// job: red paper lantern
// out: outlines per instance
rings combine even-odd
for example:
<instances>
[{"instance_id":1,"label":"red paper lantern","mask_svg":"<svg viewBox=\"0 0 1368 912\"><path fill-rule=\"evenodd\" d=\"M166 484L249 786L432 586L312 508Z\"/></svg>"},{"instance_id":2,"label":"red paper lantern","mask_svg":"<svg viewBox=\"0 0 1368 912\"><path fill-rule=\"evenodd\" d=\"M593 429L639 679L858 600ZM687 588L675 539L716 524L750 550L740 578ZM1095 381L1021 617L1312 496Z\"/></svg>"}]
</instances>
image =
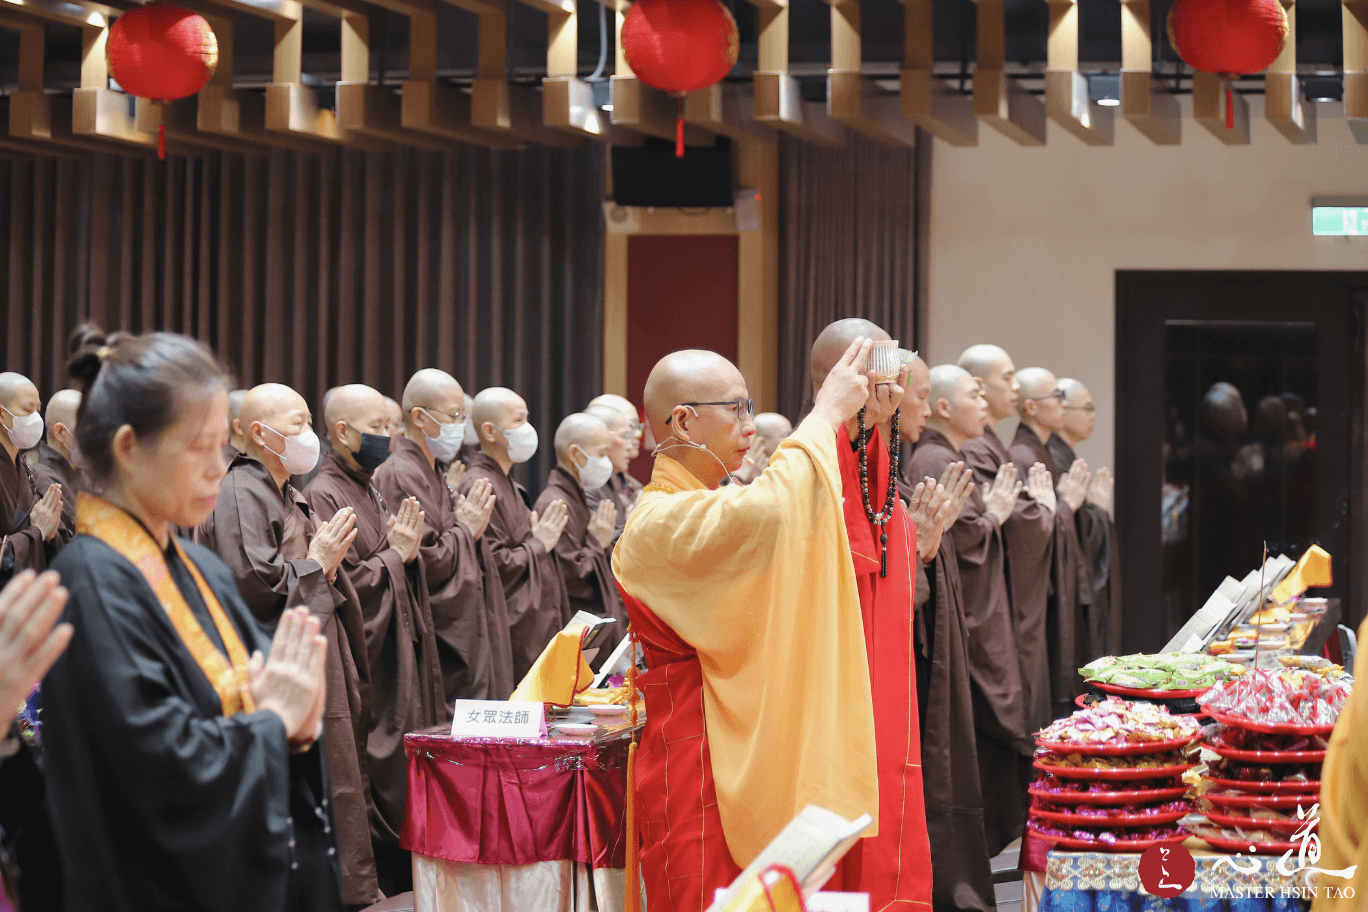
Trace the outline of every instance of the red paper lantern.
<instances>
[{"instance_id":1,"label":"red paper lantern","mask_svg":"<svg viewBox=\"0 0 1368 912\"><path fill-rule=\"evenodd\" d=\"M677 132L677 155L683 156L683 95L715 85L735 66L739 50L739 37L736 23L730 11L717 0L637 0L627 13L621 31L623 52L633 72L643 83L679 96L681 109Z\"/></svg>"},{"instance_id":2,"label":"red paper lantern","mask_svg":"<svg viewBox=\"0 0 1368 912\"><path fill-rule=\"evenodd\" d=\"M218 48L215 34L205 19L189 10L168 3L155 3L121 14L111 27L106 46L106 56L111 75L121 88L130 94L160 102L165 102L190 96L201 90L213 75L218 60ZM159 157L164 158L164 127L159 132Z\"/></svg>"},{"instance_id":3,"label":"red paper lantern","mask_svg":"<svg viewBox=\"0 0 1368 912\"><path fill-rule=\"evenodd\" d=\"M1196 70L1217 74L1228 80L1236 76L1261 72L1274 62L1283 49L1289 33L1288 19L1280 0L1176 0L1169 13L1167 24L1170 42L1185 62ZM1227 129L1234 127L1230 88L1227 84Z\"/></svg>"}]
</instances>

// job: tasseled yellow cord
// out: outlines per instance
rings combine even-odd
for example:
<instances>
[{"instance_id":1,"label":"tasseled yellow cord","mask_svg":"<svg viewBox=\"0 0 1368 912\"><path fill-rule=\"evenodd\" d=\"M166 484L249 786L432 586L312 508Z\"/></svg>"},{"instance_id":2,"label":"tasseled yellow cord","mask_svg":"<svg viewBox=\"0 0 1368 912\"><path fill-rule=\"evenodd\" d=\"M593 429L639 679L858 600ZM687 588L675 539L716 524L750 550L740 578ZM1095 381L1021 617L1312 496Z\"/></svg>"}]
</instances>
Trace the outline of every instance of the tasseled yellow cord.
<instances>
[{"instance_id":1,"label":"tasseled yellow cord","mask_svg":"<svg viewBox=\"0 0 1368 912\"><path fill-rule=\"evenodd\" d=\"M628 754L626 778L626 883L625 912L640 912L640 901L641 893L638 844L635 816L635 761L637 746L638 707L637 702L637 668L635 658L635 643L629 653L630 662L626 675L628 687L629 715L632 734ZM633 635L629 629L628 636Z\"/></svg>"}]
</instances>

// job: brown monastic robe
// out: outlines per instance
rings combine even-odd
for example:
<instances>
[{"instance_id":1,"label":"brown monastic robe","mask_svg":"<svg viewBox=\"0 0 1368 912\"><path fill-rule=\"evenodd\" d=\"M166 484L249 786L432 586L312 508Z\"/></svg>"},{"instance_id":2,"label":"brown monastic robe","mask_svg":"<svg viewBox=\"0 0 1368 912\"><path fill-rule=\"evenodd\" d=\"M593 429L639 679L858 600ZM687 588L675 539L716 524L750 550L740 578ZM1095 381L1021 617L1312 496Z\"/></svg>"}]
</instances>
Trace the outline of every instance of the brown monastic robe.
<instances>
[{"instance_id":1,"label":"brown monastic robe","mask_svg":"<svg viewBox=\"0 0 1368 912\"><path fill-rule=\"evenodd\" d=\"M525 489L507 475L493 458L481 452L472 453L460 490L463 495L481 478L489 481L496 499L494 510L483 537L491 553L504 591L513 657L514 680L519 683L568 617L573 614L555 557L531 533L530 500Z\"/></svg>"},{"instance_id":2,"label":"brown monastic robe","mask_svg":"<svg viewBox=\"0 0 1368 912\"><path fill-rule=\"evenodd\" d=\"M947 533L930 565L918 563L914 636L925 809L932 856L934 910L987 912L996 908L991 863L984 827L984 805L977 761L978 742L974 726L962 723L974 713L968 646L969 634L962 597L958 563L952 537ZM903 499L909 502L915 485L902 480L899 485Z\"/></svg>"},{"instance_id":3,"label":"brown monastic robe","mask_svg":"<svg viewBox=\"0 0 1368 912\"><path fill-rule=\"evenodd\" d=\"M1046 633L1052 717L1067 715L1075 710L1074 699L1087 688L1076 670L1092 659L1084 657L1087 650L1087 607L1091 601L1091 582L1082 559L1073 509L1060 498L1057 505L1050 558L1046 621ZM1022 423L1018 428L1010 453L1022 473L1037 461L1043 463L1054 478L1058 470L1047 447L1031 429Z\"/></svg>"},{"instance_id":4,"label":"brown monastic robe","mask_svg":"<svg viewBox=\"0 0 1368 912\"><path fill-rule=\"evenodd\" d=\"M1115 523L1110 512L1086 501L1075 514L1077 533L1083 556L1084 566L1090 578L1091 603L1088 607L1087 661L1109 655L1117 655L1122 652L1121 635L1121 593L1120 554ZM1073 448L1057 434L1052 434L1047 444L1056 466L1061 472L1071 466L1077 457ZM1089 590L1079 587L1085 594Z\"/></svg>"},{"instance_id":5,"label":"brown monastic robe","mask_svg":"<svg viewBox=\"0 0 1368 912\"><path fill-rule=\"evenodd\" d=\"M1026 721L1031 732L1046 727L1053 718L1050 687L1051 673L1047 626L1055 516L1023 491L1003 529L1006 552L1006 574L1025 690ZM980 437L965 443L964 450L966 465L972 468L978 483L991 483L1002 465L1014 460L991 427ZM1026 481L1026 469L1019 468L1019 480Z\"/></svg>"},{"instance_id":6,"label":"brown monastic robe","mask_svg":"<svg viewBox=\"0 0 1368 912\"><path fill-rule=\"evenodd\" d=\"M375 484L388 504L397 505L409 496L417 499L426 516L420 555L427 583L437 649L440 655L447 717L452 716L456 699L507 700L514 688L506 606L489 546L456 520L453 495L446 481L444 467L430 465L420 446L407 438L398 438L393 454L375 473Z\"/></svg>"},{"instance_id":7,"label":"brown monastic robe","mask_svg":"<svg viewBox=\"0 0 1368 912\"><path fill-rule=\"evenodd\" d=\"M398 846L407 797L407 762L403 742L404 735L445 721L442 679L421 559L405 564L400 554L388 545L386 528L390 513L368 475L344 463L338 453L330 452L304 496L319 522L330 520L343 506L355 509L357 535L340 568L356 591L362 609L371 681L371 714L367 750L373 805L372 836L391 846Z\"/></svg>"},{"instance_id":8,"label":"brown monastic robe","mask_svg":"<svg viewBox=\"0 0 1368 912\"><path fill-rule=\"evenodd\" d=\"M57 539L64 545L75 535L76 505L78 494L87 487L84 473L75 467L45 440L40 443L35 461L30 465L38 493L46 492L50 485L55 483L61 486L63 506Z\"/></svg>"},{"instance_id":9,"label":"brown monastic robe","mask_svg":"<svg viewBox=\"0 0 1368 912\"><path fill-rule=\"evenodd\" d=\"M593 513L587 504L587 493L569 473L557 465L549 474L546 486L533 508L541 515L557 499L566 502L568 517L566 525L554 551L568 597L570 616L580 609L595 616L616 618L617 622L600 648L599 655L605 659L627 633L627 616L611 570L609 550L604 548L589 534L588 525Z\"/></svg>"},{"instance_id":10,"label":"brown monastic robe","mask_svg":"<svg viewBox=\"0 0 1368 912\"><path fill-rule=\"evenodd\" d=\"M40 530L29 521L29 513L45 492L39 490L31 469L20 453L11 461L4 451L0 449L0 535L8 536L8 542L14 556L14 569L16 573L25 569L43 572L60 549L60 532L50 541L45 541Z\"/></svg>"},{"instance_id":11,"label":"brown monastic robe","mask_svg":"<svg viewBox=\"0 0 1368 912\"><path fill-rule=\"evenodd\" d=\"M284 609L305 606L318 621L328 643L323 742L327 759L342 878L342 897L347 904L373 904L378 892L369 825L370 784L365 765L369 710L369 677L361 605L347 579L339 573L336 584L329 584L320 565L306 557L316 526L307 503L289 483L279 489L266 467L248 455L238 454L221 483L218 503L209 519L194 531L194 540L216 552L231 571L245 605L268 632L274 630Z\"/></svg>"},{"instance_id":12,"label":"brown monastic robe","mask_svg":"<svg viewBox=\"0 0 1368 912\"><path fill-rule=\"evenodd\" d=\"M990 857L1021 835L1026 811L1026 787L1032 773L1030 759L1034 751L1033 730L1027 726L1018 647L1007 587L1003 533L996 520L986 513L980 490L975 486L958 519L945 534L957 564L967 641L966 644L984 832ZM907 465L907 478L940 477L950 464L965 459L938 430L927 428L923 433ZM943 745L931 745L930 756L938 762ZM965 757L956 753L953 762L968 765Z\"/></svg>"},{"instance_id":13,"label":"brown monastic robe","mask_svg":"<svg viewBox=\"0 0 1368 912\"><path fill-rule=\"evenodd\" d=\"M616 524L612 544L615 546L623 531L628 514L642 491L643 485L633 477L624 473L614 473L607 484L597 489L585 491L585 501L590 513L597 509L599 502L606 497L611 498L617 507Z\"/></svg>"}]
</instances>

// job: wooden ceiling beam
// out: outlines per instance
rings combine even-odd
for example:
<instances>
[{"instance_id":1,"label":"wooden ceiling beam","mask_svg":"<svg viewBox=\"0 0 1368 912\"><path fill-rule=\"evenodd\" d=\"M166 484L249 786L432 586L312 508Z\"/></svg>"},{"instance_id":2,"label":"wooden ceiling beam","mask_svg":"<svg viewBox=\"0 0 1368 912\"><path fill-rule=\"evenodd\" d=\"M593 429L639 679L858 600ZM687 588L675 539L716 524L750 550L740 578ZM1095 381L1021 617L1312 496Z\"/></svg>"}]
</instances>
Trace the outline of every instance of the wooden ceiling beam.
<instances>
[{"instance_id":1,"label":"wooden ceiling beam","mask_svg":"<svg viewBox=\"0 0 1368 912\"><path fill-rule=\"evenodd\" d=\"M863 59L862 52L861 11L859 0L828 0L830 10L832 66L828 70L827 86L828 112L832 118L848 127L886 145L910 147L916 145L916 124L902 116L900 98L883 92L870 81L861 78Z\"/></svg>"},{"instance_id":2,"label":"wooden ceiling beam","mask_svg":"<svg viewBox=\"0 0 1368 912\"><path fill-rule=\"evenodd\" d=\"M757 3L760 26L758 66L753 76L754 106L755 118L759 121L818 145L839 146L844 143L844 126L830 116L823 103L803 101L797 81L789 74L789 49L790 9L786 3Z\"/></svg>"},{"instance_id":3,"label":"wooden ceiling beam","mask_svg":"<svg viewBox=\"0 0 1368 912\"><path fill-rule=\"evenodd\" d=\"M1292 144L1315 144L1317 140L1316 108L1314 104L1304 102L1301 84L1296 74L1296 22L1297 12L1294 0L1283 0L1288 20L1288 33L1286 42L1281 53L1265 74L1265 118Z\"/></svg>"},{"instance_id":4,"label":"wooden ceiling beam","mask_svg":"<svg viewBox=\"0 0 1368 912\"><path fill-rule=\"evenodd\" d=\"M974 112L979 119L1021 145L1032 146L1044 145L1046 140L1046 110L1041 100L1029 94L1017 81L1010 78L1005 69L1006 53L1006 26L1003 0L976 0L977 53L973 95Z\"/></svg>"},{"instance_id":5,"label":"wooden ceiling beam","mask_svg":"<svg viewBox=\"0 0 1368 912\"><path fill-rule=\"evenodd\" d=\"M1097 146L1112 145L1114 138L1114 108L1091 103L1087 77L1078 71L1079 16L1078 0L1049 0L1049 29L1046 78L1046 112L1048 117L1087 144Z\"/></svg>"},{"instance_id":6,"label":"wooden ceiling beam","mask_svg":"<svg viewBox=\"0 0 1368 912\"><path fill-rule=\"evenodd\" d=\"M158 133L138 129L134 114L135 101L131 96L109 89L109 71L105 51L110 25L82 25L82 55L80 88L74 90L72 102L72 132L77 135L114 141L145 151L155 151L158 144ZM173 142L166 146L183 154L191 150L176 148Z\"/></svg>"},{"instance_id":7,"label":"wooden ceiling beam","mask_svg":"<svg viewBox=\"0 0 1368 912\"><path fill-rule=\"evenodd\" d=\"M1248 145L1250 141L1250 113L1248 101L1238 92L1231 91L1228 96L1226 82L1218 75L1194 70L1192 86L1193 118L1223 143L1229 145ZM1230 117L1231 127L1227 128L1227 101L1231 106Z\"/></svg>"},{"instance_id":8,"label":"wooden ceiling beam","mask_svg":"<svg viewBox=\"0 0 1368 912\"><path fill-rule=\"evenodd\" d=\"M471 106L471 121L473 125L507 141L536 143L567 148L573 148L583 143L583 137L546 127L542 93L530 87L514 85L507 80L507 12L503 9L484 11L478 15L478 46L477 75L472 87Z\"/></svg>"},{"instance_id":9,"label":"wooden ceiling beam","mask_svg":"<svg viewBox=\"0 0 1368 912\"><path fill-rule=\"evenodd\" d=\"M1342 0L1342 29L1344 77L1343 102L1346 121L1357 142L1361 144L1368 144L1368 0Z\"/></svg>"},{"instance_id":10,"label":"wooden ceiling beam","mask_svg":"<svg viewBox=\"0 0 1368 912\"><path fill-rule=\"evenodd\" d=\"M549 8L556 0L533 4L547 12L548 24L547 73L542 86L543 123L550 128L597 141L621 145L641 145L641 134L613 124L610 114L594 104L592 84L578 78L578 16L574 0L563 0L560 10Z\"/></svg>"},{"instance_id":11,"label":"wooden ceiling beam","mask_svg":"<svg viewBox=\"0 0 1368 912\"><path fill-rule=\"evenodd\" d=\"M1124 119L1157 145L1178 145L1181 140L1181 109L1177 98L1165 90L1152 73L1153 48L1152 44L1150 0L1122 0L1121 12L1122 28L1121 114Z\"/></svg>"},{"instance_id":12,"label":"wooden ceiling beam","mask_svg":"<svg viewBox=\"0 0 1368 912\"><path fill-rule=\"evenodd\" d=\"M778 135L774 129L756 120L754 116L754 93L751 85L736 83L720 83L706 89L688 94L685 100L685 115L688 122L737 141L758 141L771 144L777 143Z\"/></svg>"},{"instance_id":13,"label":"wooden ceiling beam","mask_svg":"<svg viewBox=\"0 0 1368 912\"><path fill-rule=\"evenodd\" d=\"M970 98L956 91L944 80L937 78L934 73L933 6L931 0L904 0L904 59L901 74L901 107L903 115L923 129L953 146L976 146L978 139L978 124Z\"/></svg>"}]
</instances>

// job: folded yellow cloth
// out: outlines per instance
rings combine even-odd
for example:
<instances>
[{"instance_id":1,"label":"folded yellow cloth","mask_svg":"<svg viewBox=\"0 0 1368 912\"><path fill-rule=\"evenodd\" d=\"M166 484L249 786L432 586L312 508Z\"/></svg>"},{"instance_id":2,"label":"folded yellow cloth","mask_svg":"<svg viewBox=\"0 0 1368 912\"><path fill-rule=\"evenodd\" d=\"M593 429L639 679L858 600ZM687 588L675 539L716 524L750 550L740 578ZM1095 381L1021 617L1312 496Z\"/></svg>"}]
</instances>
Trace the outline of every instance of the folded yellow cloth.
<instances>
[{"instance_id":1,"label":"folded yellow cloth","mask_svg":"<svg viewBox=\"0 0 1368 912\"><path fill-rule=\"evenodd\" d=\"M767 869L748 876L734 899L724 907L720 907L722 912L803 912L806 908L800 888L790 872L778 873L784 869L773 866Z\"/></svg>"},{"instance_id":2,"label":"folded yellow cloth","mask_svg":"<svg viewBox=\"0 0 1368 912\"><path fill-rule=\"evenodd\" d=\"M588 688L593 682L594 676L582 653L580 632L570 633L560 632L546 647L512 695L510 701L540 702L569 707L576 694Z\"/></svg>"},{"instance_id":3,"label":"folded yellow cloth","mask_svg":"<svg viewBox=\"0 0 1368 912\"><path fill-rule=\"evenodd\" d=\"M1305 592L1308 588L1327 586L1333 583L1331 569L1331 555L1315 544L1304 554L1292 571L1275 589L1272 595L1273 604L1285 604Z\"/></svg>"}]
</instances>

